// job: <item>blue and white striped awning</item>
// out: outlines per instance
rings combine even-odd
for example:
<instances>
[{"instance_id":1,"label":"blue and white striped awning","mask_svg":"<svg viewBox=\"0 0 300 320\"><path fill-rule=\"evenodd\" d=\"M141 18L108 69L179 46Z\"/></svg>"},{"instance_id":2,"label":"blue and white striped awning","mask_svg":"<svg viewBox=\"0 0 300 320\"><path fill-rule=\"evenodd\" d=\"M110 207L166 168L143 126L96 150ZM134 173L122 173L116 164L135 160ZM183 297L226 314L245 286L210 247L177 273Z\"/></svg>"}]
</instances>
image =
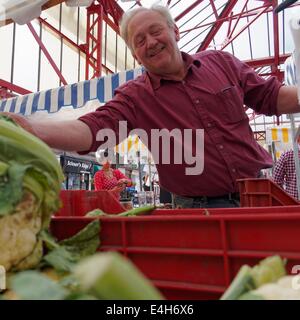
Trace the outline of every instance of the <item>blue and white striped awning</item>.
<instances>
[{"instance_id":1,"label":"blue and white striped awning","mask_svg":"<svg viewBox=\"0 0 300 320\"><path fill-rule=\"evenodd\" d=\"M58 111L63 107L67 106L71 106L74 108L79 108L85 105L87 101L98 99L102 104L112 99L115 89L126 82L142 74L143 70L142 68L135 68L137 69L130 70L99 78L84 81L69 85L47 90L16 97L3 100L0 100L0 112L10 112L25 115L30 115L38 111L47 111L50 113L54 113Z\"/></svg>"}]
</instances>

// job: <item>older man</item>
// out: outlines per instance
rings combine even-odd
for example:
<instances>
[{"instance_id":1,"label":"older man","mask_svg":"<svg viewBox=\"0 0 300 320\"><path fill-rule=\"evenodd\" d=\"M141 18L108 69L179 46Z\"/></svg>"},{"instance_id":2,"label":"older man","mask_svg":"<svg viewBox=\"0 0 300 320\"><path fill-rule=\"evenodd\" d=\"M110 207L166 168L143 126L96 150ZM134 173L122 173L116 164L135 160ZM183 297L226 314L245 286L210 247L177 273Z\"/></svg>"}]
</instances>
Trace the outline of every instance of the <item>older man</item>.
<instances>
[{"instance_id":1,"label":"older man","mask_svg":"<svg viewBox=\"0 0 300 320\"><path fill-rule=\"evenodd\" d=\"M296 89L292 87L283 86L274 77L267 80L262 79L248 66L230 54L220 51L206 51L191 55L180 51L177 44L180 37L179 32L168 10L160 6L155 6L150 9L140 8L127 12L122 19L121 34L136 60L147 69L143 75L117 89L114 98L103 107L74 121L64 121L55 123L26 121L19 117L22 125L53 147L65 150L73 150L84 153L96 150L103 142L96 139L99 129L111 129L118 135L120 121L126 121L128 130L140 128L149 138L155 129L182 133L182 139L177 135L170 143L171 147L169 151L159 145L159 153L154 155L161 186L173 193L175 204L181 207L233 207L238 205L238 199L236 179L246 177L256 177L261 169L272 166L272 160L268 153L254 140L247 116L244 111L244 104L256 111L270 116L285 113L299 112ZM204 133L204 167L196 174L187 174L187 168L192 169L193 165L188 159L180 157L187 148L198 159L197 149L199 144L196 138L199 130ZM161 158L165 152L169 152L170 163L164 163ZM157 143L147 141L150 148L157 147Z\"/></svg>"}]
</instances>

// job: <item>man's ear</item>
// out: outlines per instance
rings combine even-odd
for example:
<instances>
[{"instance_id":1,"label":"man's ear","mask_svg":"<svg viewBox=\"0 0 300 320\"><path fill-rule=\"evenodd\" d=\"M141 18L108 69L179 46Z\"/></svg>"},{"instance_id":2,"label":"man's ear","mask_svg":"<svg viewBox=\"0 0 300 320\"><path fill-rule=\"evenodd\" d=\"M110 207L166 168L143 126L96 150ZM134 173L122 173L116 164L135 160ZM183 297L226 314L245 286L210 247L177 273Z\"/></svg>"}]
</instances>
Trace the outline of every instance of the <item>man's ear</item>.
<instances>
[{"instance_id":1,"label":"man's ear","mask_svg":"<svg viewBox=\"0 0 300 320\"><path fill-rule=\"evenodd\" d=\"M175 38L177 42L180 40L180 36L179 27L178 29L177 25L174 25Z\"/></svg>"},{"instance_id":2,"label":"man's ear","mask_svg":"<svg viewBox=\"0 0 300 320\"><path fill-rule=\"evenodd\" d=\"M139 65L143 65L142 64L137 57L133 52L132 50L132 54L134 58L138 63Z\"/></svg>"}]
</instances>

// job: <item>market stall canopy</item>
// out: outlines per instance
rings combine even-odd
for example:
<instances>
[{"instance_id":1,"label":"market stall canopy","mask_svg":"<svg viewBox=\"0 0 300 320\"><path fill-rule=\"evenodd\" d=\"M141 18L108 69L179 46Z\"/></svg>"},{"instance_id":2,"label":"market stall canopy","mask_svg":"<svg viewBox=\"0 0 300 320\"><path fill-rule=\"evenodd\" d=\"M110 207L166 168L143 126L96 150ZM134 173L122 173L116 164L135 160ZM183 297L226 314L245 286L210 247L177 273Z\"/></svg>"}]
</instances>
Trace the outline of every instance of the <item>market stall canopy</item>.
<instances>
[{"instance_id":1,"label":"market stall canopy","mask_svg":"<svg viewBox=\"0 0 300 320\"><path fill-rule=\"evenodd\" d=\"M69 85L25 95L7 99L0 101L0 112L12 112L28 116L38 111L45 111L52 113L59 111L63 106L71 106L74 108L79 108L85 105L89 101L98 99L99 102L104 103L112 99L115 89L126 82L133 79L142 74L143 70L142 68L136 68L111 75L80 82Z\"/></svg>"}]
</instances>

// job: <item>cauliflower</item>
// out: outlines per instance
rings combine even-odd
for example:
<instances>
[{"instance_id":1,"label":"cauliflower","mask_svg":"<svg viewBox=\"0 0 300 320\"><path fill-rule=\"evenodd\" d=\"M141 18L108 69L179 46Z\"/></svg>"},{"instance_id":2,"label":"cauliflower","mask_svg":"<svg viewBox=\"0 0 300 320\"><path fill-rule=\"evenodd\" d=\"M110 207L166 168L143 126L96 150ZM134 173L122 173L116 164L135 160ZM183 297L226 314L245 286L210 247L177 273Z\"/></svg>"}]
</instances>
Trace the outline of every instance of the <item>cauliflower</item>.
<instances>
[{"instance_id":1,"label":"cauliflower","mask_svg":"<svg viewBox=\"0 0 300 320\"><path fill-rule=\"evenodd\" d=\"M3 265L7 271L12 269L17 270L31 268L38 264L42 256L42 242L39 238L40 231L48 228L52 213L58 209L60 204L59 197L60 186L63 179L61 168L53 152L42 142L4 117L0 116L0 233L0 265Z\"/></svg>"},{"instance_id":2,"label":"cauliflower","mask_svg":"<svg viewBox=\"0 0 300 320\"><path fill-rule=\"evenodd\" d=\"M33 253L36 246L37 239L37 235L41 227L41 217L38 211L36 210L35 199L33 195L29 193L25 193L23 201L18 205L16 207L15 212L0 219L0 264L4 266L8 270L17 265L24 259Z\"/></svg>"}]
</instances>

